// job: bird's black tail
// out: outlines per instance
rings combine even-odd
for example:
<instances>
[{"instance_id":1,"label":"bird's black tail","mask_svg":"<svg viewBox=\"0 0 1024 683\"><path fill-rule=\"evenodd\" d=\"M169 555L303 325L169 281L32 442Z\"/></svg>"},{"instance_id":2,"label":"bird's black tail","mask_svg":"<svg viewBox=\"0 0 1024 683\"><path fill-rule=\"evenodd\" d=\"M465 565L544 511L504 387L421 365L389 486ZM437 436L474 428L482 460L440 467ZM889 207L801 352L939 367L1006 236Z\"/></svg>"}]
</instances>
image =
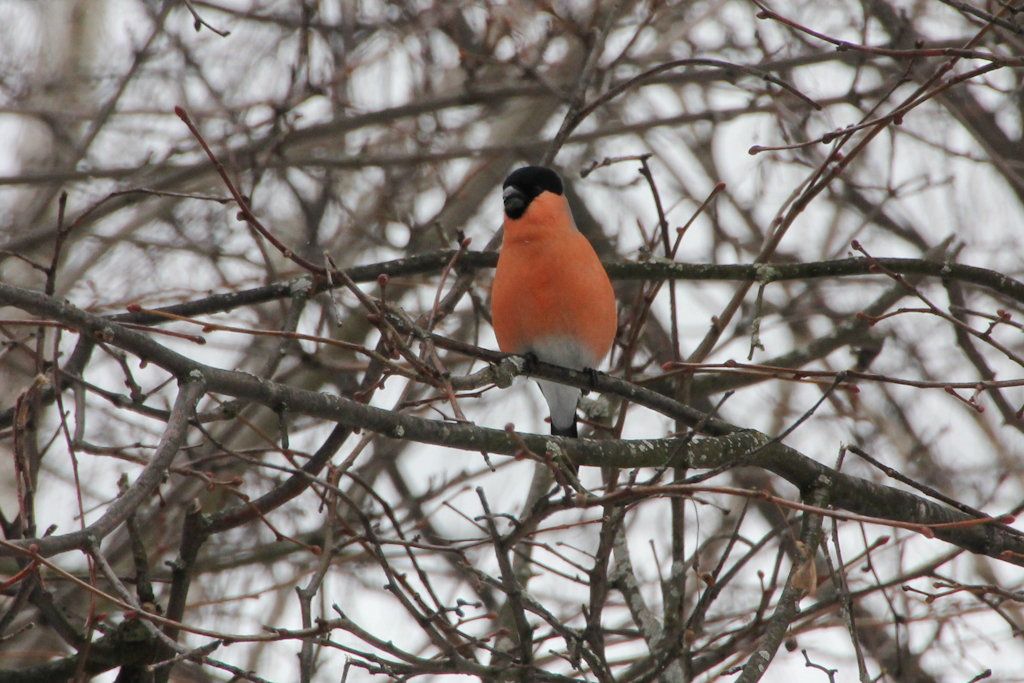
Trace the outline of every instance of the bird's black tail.
<instances>
[{"instance_id":1,"label":"bird's black tail","mask_svg":"<svg viewBox=\"0 0 1024 683\"><path fill-rule=\"evenodd\" d=\"M575 417L568 428L562 429L557 428L552 421L551 430L552 436L557 436L574 438L578 438L578 432L577 423ZM564 464L572 471L574 475L578 475L580 466L569 461Z\"/></svg>"},{"instance_id":2,"label":"bird's black tail","mask_svg":"<svg viewBox=\"0 0 1024 683\"><path fill-rule=\"evenodd\" d=\"M576 421L574 419L571 426L565 429L560 429L552 423L551 428L551 434L554 436L561 436L565 437L578 438L578 430Z\"/></svg>"}]
</instances>

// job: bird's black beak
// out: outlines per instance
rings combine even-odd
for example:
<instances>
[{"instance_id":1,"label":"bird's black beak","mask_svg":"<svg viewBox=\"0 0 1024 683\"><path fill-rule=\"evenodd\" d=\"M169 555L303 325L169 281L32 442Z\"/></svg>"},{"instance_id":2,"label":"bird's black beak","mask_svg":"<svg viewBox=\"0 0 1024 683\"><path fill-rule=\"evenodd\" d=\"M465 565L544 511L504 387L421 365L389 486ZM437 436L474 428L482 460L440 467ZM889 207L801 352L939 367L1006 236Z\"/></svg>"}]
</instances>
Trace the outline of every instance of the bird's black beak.
<instances>
[{"instance_id":1,"label":"bird's black beak","mask_svg":"<svg viewBox=\"0 0 1024 683\"><path fill-rule=\"evenodd\" d=\"M503 198L505 213L509 218L516 219L522 216L526 209L529 202L525 194L520 190L512 185L503 189Z\"/></svg>"}]
</instances>

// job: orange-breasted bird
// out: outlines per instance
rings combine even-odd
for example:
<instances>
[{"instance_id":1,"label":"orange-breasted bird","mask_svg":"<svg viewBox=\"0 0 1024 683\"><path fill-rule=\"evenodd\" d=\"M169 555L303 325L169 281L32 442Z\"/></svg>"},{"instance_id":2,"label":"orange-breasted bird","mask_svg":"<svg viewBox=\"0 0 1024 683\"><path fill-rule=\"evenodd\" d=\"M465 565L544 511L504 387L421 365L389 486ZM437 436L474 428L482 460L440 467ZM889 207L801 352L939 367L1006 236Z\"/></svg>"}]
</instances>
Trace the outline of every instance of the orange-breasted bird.
<instances>
[{"instance_id":1,"label":"orange-breasted bird","mask_svg":"<svg viewBox=\"0 0 1024 683\"><path fill-rule=\"evenodd\" d=\"M503 182L504 236L492 288L492 320L499 347L503 352L533 356L542 361L575 369L596 368L609 351L616 335L617 317L614 293L609 279L591 244L576 226L563 190L562 180L555 171L545 167L527 166L513 171ZM576 410L581 393L580 389L544 380L537 381L549 407L552 435L577 437Z\"/></svg>"}]
</instances>

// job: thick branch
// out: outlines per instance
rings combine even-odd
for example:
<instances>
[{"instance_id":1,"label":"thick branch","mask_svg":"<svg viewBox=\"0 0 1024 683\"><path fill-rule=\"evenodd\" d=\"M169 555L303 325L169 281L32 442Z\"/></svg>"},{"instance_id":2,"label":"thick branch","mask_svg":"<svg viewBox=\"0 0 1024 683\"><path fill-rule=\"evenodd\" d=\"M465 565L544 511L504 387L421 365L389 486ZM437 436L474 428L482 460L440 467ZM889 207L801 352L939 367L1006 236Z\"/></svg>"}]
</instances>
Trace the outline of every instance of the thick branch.
<instances>
[{"instance_id":1,"label":"thick branch","mask_svg":"<svg viewBox=\"0 0 1024 683\"><path fill-rule=\"evenodd\" d=\"M608 261L603 265L614 280L650 280L669 279L703 281L746 281L772 282L867 275L888 277L877 269L876 264L892 272L904 275L924 275L979 285L1024 304L1024 283L997 271L968 265L908 258L850 258L838 260L800 263L756 264L705 264L662 261L630 262ZM303 286L304 279L211 296L193 301L157 309L179 315L191 316L226 311L290 297L295 286ZM375 282L382 273L392 277L439 272L456 254L456 250L441 250L410 257L345 269L345 274L355 283ZM458 267L460 271L493 268L497 262L497 252L466 251L459 256ZM166 322L166 318L149 313L141 312L116 315L110 318L115 321L148 324ZM325 291L329 285L324 279L314 282L315 292ZM344 279L337 275L333 280L340 287Z\"/></svg>"},{"instance_id":2,"label":"thick branch","mask_svg":"<svg viewBox=\"0 0 1024 683\"><path fill-rule=\"evenodd\" d=\"M628 468L654 466L709 468L744 465L760 467L779 475L802 491L824 486L833 505L852 512L917 524L961 524L976 518L913 494L836 471L756 431L741 429L722 420L706 419L702 413L654 392L632 387L630 399L692 424L702 423L706 429L724 436L689 440L682 438L595 441L524 434L511 435L505 431L426 419L369 406L347 398L294 388L245 373L212 367L165 348L148 337L38 292L0 284L0 305L11 305L33 314L57 319L75 329L131 352L177 376L201 375L209 391L254 401L276 410L285 405L292 414L305 414L388 436L470 451L509 455L521 454L523 445L536 453L563 451L581 465ZM935 536L971 551L1024 565L1024 534L994 522L937 528ZM620 380L540 364L531 374L583 387L633 386ZM43 556L80 546L79 533L18 542L23 546L35 543Z\"/></svg>"}]
</instances>

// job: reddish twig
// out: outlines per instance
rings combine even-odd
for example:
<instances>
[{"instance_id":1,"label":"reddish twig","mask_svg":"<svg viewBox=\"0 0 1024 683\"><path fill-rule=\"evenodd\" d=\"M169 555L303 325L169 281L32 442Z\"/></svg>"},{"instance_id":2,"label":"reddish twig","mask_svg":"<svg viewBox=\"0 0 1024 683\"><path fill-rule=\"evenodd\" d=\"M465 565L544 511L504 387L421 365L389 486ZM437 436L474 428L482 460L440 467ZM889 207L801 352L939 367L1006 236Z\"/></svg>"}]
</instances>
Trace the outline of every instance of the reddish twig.
<instances>
[{"instance_id":1,"label":"reddish twig","mask_svg":"<svg viewBox=\"0 0 1024 683\"><path fill-rule=\"evenodd\" d=\"M224 167L183 107L177 106L174 109L176 115L182 120L199 143L232 196L239 209L239 217L246 222L269 242L285 257L298 265L305 270L317 276L324 277L325 269L298 255L277 238L257 217L250 208L248 201L237 188Z\"/></svg>"}]
</instances>

